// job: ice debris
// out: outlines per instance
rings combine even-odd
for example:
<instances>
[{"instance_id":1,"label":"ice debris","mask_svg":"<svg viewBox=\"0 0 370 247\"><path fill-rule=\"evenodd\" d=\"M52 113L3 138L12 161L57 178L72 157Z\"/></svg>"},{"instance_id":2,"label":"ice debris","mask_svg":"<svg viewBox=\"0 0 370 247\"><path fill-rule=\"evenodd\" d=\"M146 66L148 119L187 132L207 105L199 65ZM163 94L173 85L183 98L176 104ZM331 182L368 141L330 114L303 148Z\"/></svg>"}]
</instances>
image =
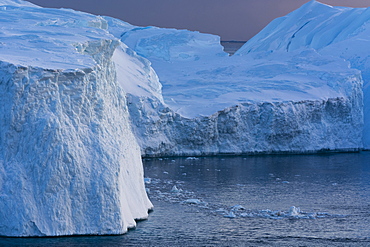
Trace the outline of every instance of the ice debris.
<instances>
[{"instance_id":1,"label":"ice debris","mask_svg":"<svg viewBox=\"0 0 370 247\"><path fill-rule=\"evenodd\" d=\"M198 199L188 199L182 202L185 204L201 204L202 202Z\"/></svg>"},{"instance_id":2,"label":"ice debris","mask_svg":"<svg viewBox=\"0 0 370 247\"><path fill-rule=\"evenodd\" d=\"M184 189L184 182L180 181L170 180L152 179L150 184L146 184L146 186L150 187L149 194L150 198L163 201L196 207L208 211L210 214L219 215L226 218L256 218L279 219L310 219L329 218L346 217L346 215L332 214L325 212L304 212L298 207L292 206L287 210L274 210L266 209L262 210L254 209L248 209L239 203L229 207L221 204L209 203L195 193L187 190L177 188L180 183ZM162 192L166 190L170 192Z\"/></svg>"},{"instance_id":3,"label":"ice debris","mask_svg":"<svg viewBox=\"0 0 370 247\"><path fill-rule=\"evenodd\" d=\"M183 191L182 189L179 189L175 186L177 185L174 185L171 190L170 192L175 193L179 193Z\"/></svg>"}]
</instances>

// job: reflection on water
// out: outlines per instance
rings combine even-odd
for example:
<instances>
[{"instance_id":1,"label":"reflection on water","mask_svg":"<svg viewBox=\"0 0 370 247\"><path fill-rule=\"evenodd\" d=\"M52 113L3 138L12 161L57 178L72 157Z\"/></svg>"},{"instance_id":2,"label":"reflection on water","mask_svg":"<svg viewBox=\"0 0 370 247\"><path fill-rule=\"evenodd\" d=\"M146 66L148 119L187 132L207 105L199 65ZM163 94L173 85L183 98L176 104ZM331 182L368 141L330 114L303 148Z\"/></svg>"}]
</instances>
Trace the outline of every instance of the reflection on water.
<instances>
[{"instance_id":1,"label":"reflection on water","mask_svg":"<svg viewBox=\"0 0 370 247\"><path fill-rule=\"evenodd\" d=\"M0 245L15 246L153 246L273 246L370 246L370 238L370 152L346 154L261 156L233 157L151 159L144 161L145 174L148 191L155 207L148 220L139 223L137 228L122 236L31 239L0 239Z\"/></svg>"}]
</instances>

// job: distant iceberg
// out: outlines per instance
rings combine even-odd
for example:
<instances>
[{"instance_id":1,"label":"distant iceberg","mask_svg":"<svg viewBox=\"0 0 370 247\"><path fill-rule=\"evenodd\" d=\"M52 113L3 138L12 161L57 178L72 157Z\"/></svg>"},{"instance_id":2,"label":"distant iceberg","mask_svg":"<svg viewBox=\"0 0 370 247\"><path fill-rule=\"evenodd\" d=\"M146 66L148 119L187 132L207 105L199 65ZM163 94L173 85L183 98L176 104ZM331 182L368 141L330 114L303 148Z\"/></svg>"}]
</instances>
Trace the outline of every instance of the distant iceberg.
<instances>
[{"instance_id":1,"label":"distant iceberg","mask_svg":"<svg viewBox=\"0 0 370 247\"><path fill-rule=\"evenodd\" d=\"M288 53L303 49L308 49L312 48L322 55L335 57L343 59L350 63L350 67L360 70L364 83L363 87L364 95L364 127L363 140L365 149L370 149L370 89L369 85L370 77L370 51L369 47L370 39L370 8L360 8L334 7L320 3L316 1L311 1L295 11L270 23L267 27L245 44L236 54L242 56L248 56L259 52Z\"/></svg>"},{"instance_id":2,"label":"distant iceberg","mask_svg":"<svg viewBox=\"0 0 370 247\"><path fill-rule=\"evenodd\" d=\"M362 149L363 110L362 72L352 68L347 60L327 54L320 54L315 49L303 47L290 52L283 49L275 51L263 49L241 56L248 43L234 56L228 56L223 50L218 36L184 30L168 29L153 27L129 27L122 21L123 32L119 33L119 23L111 28L112 32L139 55L148 59L158 76L147 81L152 88L146 87L146 92L153 91L152 96L143 94L124 86L128 96L130 114L133 127L144 156L179 155L197 155L263 153L304 153L326 151L354 151ZM324 12L327 6L314 2L310 4L321 6ZM279 27L279 21L275 21L271 28ZM273 39L273 43L282 43L277 39Z\"/></svg>"}]
</instances>

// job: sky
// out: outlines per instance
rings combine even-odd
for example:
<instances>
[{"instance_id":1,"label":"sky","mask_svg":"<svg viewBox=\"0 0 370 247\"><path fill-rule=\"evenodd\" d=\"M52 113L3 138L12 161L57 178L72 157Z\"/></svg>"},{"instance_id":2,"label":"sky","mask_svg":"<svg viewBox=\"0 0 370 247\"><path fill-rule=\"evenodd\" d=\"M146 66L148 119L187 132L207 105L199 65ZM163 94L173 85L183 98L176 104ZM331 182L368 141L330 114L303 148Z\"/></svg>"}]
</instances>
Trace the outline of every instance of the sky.
<instances>
[{"instance_id":1,"label":"sky","mask_svg":"<svg viewBox=\"0 0 370 247\"><path fill-rule=\"evenodd\" d=\"M285 15L298 8L310 0L103 0L30 0L30 2L44 7L65 8L70 8L99 15L111 16L138 26L153 26L184 29L219 35L223 41L229 40L246 41L256 34L271 21L276 18ZM322 0L321 2L335 6L362 7L370 7L370 0Z\"/></svg>"}]
</instances>

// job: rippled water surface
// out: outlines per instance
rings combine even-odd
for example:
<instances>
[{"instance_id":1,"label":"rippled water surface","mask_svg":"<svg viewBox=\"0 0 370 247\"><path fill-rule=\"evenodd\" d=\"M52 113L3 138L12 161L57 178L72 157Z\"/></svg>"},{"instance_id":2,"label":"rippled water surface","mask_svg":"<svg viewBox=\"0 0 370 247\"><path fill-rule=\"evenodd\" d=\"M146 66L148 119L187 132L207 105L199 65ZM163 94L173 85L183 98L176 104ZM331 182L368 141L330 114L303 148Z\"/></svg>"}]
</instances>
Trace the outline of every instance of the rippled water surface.
<instances>
[{"instance_id":1,"label":"rippled water surface","mask_svg":"<svg viewBox=\"0 0 370 247\"><path fill-rule=\"evenodd\" d=\"M370 246L370 152L345 154L305 155L259 156L233 157L148 159L144 160L144 164L147 189L155 208L146 221L139 222L137 228L122 236L52 238L38 239L0 239L0 246L166 246L338 246Z\"/></svg>"}]
</instances>

